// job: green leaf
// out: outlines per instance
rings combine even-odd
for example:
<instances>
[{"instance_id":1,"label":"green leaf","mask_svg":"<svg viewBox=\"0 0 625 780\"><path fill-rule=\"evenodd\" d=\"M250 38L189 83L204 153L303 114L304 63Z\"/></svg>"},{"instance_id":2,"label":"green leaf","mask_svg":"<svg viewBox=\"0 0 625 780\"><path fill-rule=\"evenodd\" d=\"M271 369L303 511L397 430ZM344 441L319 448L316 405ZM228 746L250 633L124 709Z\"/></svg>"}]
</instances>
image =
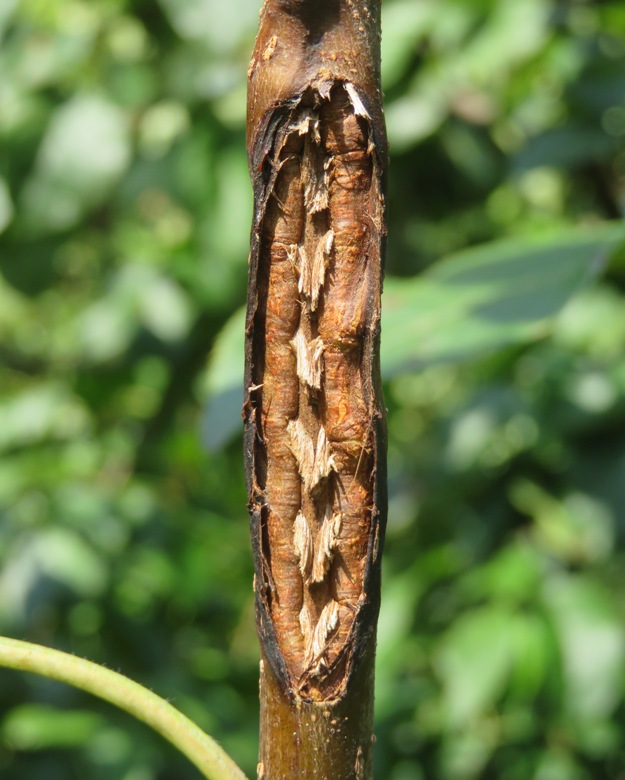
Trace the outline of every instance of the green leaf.
<instances>
[{"instance_id":1,"label":"green leaf","mask_svg":"<svg viewBox=\"0 0 625 780\"><path fill-rule=\"evenodd\" d=\"M257 3L253 0L233 0L228 3L216 4L208 0L160 0L160 4L176 32L185 40L198 41L211 50L225 55L234 49L240 42L253 35L257 12Z\"/></svg>"},{"instance_id":2,"label":"green leaf","mask_svg":"<svg viewBox=\"0 0 625 780\"><path fill-rule=\"evenodd\" d=\"M568 563L581 563L605 559L612 551L614 540L614 523L607 506L588 495L573 491L563 499L554 497L532 482L526 480L516 483L511 492L511 499L516 508L533 518L532 536L537 540L541 548Z\"/></svg>"},{"instance_id":3,"label":"green leaf","mask_svg":"<svg viewBox=\"0 0 625 780\"><path fill-rule=\"evenodd\" d=\"M547 585L545 595L559 637L566 687L565 699L568 712L575 717L582 719L594 719L609 716L620 699L622 671L625 660L625 631L617 613L611 596L599 584L586 577L561 576L550 581Z\"/></svg>"},{"instance_id":4,"label":"green leaf","mask_svg":"<svg viewBox=\"0 0 625 780\"><path fill-rule=\"evenodd\" d=\"M180 287L174 282L163 275L162 277L155 277L141 294L138 302L141 319L147 328L164 341L171 342L181 339L187 333L191 319L191 313L188 298Z\"/></svg>"},{"instance_id":5,"label":"green leaf","mask_svg":"<svg viewBox=\"0 0 625 780\"><path fill-rule=\"evenodd\" d=\"M27 612L30 601L37 596L37 589L47 579L63 585L78 595L85 597L96 597L101 595L107 583L108 573L101 555L77 533L60 526L41 529L36 533L25 534L13 547L11 560L7 562L0 573L0 621L5 620L23 619Z\"/></svg>"},{"instance_id":6,"label":"green leaf","mask_svg":"<svg viewBox=\"0 0 625 780\"><path fill-rule=\"evenodd\" d=\"M73 747L81 746L89 740L102 725L102 719L96 714L81 710L64 711L41 704L27 704L13 708L5 719L0 730L3 740L12 748L18 750L38 750L50 748Z\"/></svg>"},{"instance_id":7,"label":"green leaf","mask_svg":"<svg viewBox=\"0 0 625 780\"><path fill-rule=\"evenodd\" d=\"M202 441L209 450L217 450L224 444L239 430L241 423L240 411L243 403L243 381L245 309L241 308L233 314L224 326L216 339L204 380L205 389L208 395L208 402L205 407L202 423Z\"/></svg>"},{"instance_id":8,"label":"green leaf","mask_svg":"<svg viewBox=\"0 0 625 780\"><path fill-rule=\"evenodd\" d=\"M4 178L0 177L0 234L4 231L12 221L14 214L14 208L9 189L7 184Z\"/></svg>"},{"instance_id":9,"label":"green leaf","mask_svg":"<svg viewBox=\"0 0 625 780\"><path fill-rule=\"evenodd\" d=\"M427 33L429 33L437 15L435 5L427 3L416 3L412 0L398 0L398 2L382 5L382 22L384 33L381 44L382 50L383 83L385 90L396 84L399 80L417 51Z\"/></svg>"},{"instance_id":10,"label":"green leaf","mask_svg":"<svg viewBox=\"0 0 625 780\"><path fill-rule=\"evenodd\" d=\"M488 606L465 615L458 619L444 639L436 658L436 665L443 682L445 709L450 727L465 727L472 718L483 713L492 706L502 692L511 669L514 655L514 639L510 631L511 614L507 610Z\"/></svg>"},{"instance_id":11,"label":"green leaf","mask_svg":"<svg viewBox=\"0 0 625 780\"><path fill-rule=\"evenodd\" d=\"M574 758L562 748L556 747L544 753L541 757L539 766L534 776L535 780L585 780L588 776L575 762Z\"/></svg>"},{"instance_id":12,"label":"green leaf","mask_svg":"<svg viewBox=\"0 0 625 780\"><path fill-rule=\"evenodd\" d=\"M501 347L536 339L549 333L550 322L581 287L591 281L603 268L606 258L625 237L625 227L609 223L592 229L568 231L560 236L540 241L527 239L498 242L462 252L438 264L420 277L405 280L387 279L383 302L382 369L385 377L414 370L436 362L462 360Z\"/></svg>"},{"instance_id":13,"label":"green leaf","mask_svg":"<svg viewBox=\"0 0 625 780\"><path fill-rule=\"evenodd\" d=\"M553 655L552 650L553 641L552 634L542 616L528 611L518 613L511 622L510 629L513 637L514 651L514 663L510 688L510 694L517 700L530 702L534 700L545 681L549 670L549 661Z\"/></svg>"},{"instance_id":14,"label":"green leaf","mask_svg":"<svg viewBox=\"0 0 625 780\"><path fill-rule=\"evenodd\" d=\"M0 36L4 35L5 30L8 26L15 11L17 7L17 0L5 0L0 6Z\"/></svg>"},{"instance_id":15,"label":"green leaf","mask_svg":"<svg viewBox=\"0 0 625 780\"><path fill-rule=\"evenodd\" d=\"M542 0L528 0L522 3L510 3L505 0L493 3L488 24L484 26L460 52L460 60L464 67L461 72L468 73L478 82L495 81L496 75L510 70L515 65L531 57L541 46L548 32L549 8ZM523 30L523 35L519 35L519 30Z\"/></svg>"},{"instance_id":16,"label":"green leaf","mask_svg":"<svg viewBox=\"0 0 625 780\"><path fill-rule=\"evenodd\" d=\"M98 94L75 95L55 111L38 151L33 177L26 183L22 205L28 224L40 230L64 230L74 226L89 209L102 202L127 168L131 154L128 120L121 108Z\"/></svg>"},{"instance_id":17,"label":"green leaf","mask_svg":"<svg viewBox=\"0 0 625 780\"><path fill-rule=\"evenodd\" d=\"M527 542L524 536L508 544L495 554L482 566L471 570L465 578L465 587L473 598L486 598L493 594L497 594L497 601L517 606L530 600L538 593L542 577L542 562L535 548Z\"/></svg>"},{"instance_id":18,"label":"green leaf","mask_svg":"<svg viewBox=\"0 0 625 780\"><path fill-rule=\"evenodd\" d=\"M26 446L48 440L68 440L86 432L90 425L89 413L80 398L68 392L68 388L57 382L50 382L27 389L19 394L14 392L13 397L0 400L0 415L4 422L0 430L0 452L6 452L13 448Z\"/></svg>"},{"instance_id":19,"label":"green leaf","mask_svg":"<svg viewBox=\"0 0 625 780\"><path fill-rule=\"evenodd\" d=\"M614 152L614 142L597 126L588 127L577 124L568 124L561 127L551 128L544 133L530 139L514 158L513 165L516 170L521 171L541 166L545 166L568 169L574 169L590 162L609 158Z\"/></svg>"}]
</instances>

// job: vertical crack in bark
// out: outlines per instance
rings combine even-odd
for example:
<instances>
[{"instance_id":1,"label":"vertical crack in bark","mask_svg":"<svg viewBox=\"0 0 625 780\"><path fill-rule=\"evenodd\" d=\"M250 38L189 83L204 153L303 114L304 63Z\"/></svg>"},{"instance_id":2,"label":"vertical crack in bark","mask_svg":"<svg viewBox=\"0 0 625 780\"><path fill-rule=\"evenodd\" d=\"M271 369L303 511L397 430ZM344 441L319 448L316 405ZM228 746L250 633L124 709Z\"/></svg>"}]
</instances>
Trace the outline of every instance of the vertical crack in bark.
<instances>
[{"instance_id":1,"label":"vertical crack in bark","mask_svg":"<svg viewBox=\"0 0 625 780\"><path fill-rule=\"evenodd\" d=\"M366 573L378 533L375 508L376 430L380 398L374 385L375 345L379 334L380 240L383 230L383 208L379 171L370 118L354 85L338 80L308 89L268 120L258 174L263 177L263 198L258 219L257 295L247 323L252 342L248 360L249 397L245 412L254 429L251 510L261 516L262 533L256 545L261 559L261 597L291 688L304 698L326 700L340 696L352 661L355 620L367 598Z\"/></svg>"}]
</instances>

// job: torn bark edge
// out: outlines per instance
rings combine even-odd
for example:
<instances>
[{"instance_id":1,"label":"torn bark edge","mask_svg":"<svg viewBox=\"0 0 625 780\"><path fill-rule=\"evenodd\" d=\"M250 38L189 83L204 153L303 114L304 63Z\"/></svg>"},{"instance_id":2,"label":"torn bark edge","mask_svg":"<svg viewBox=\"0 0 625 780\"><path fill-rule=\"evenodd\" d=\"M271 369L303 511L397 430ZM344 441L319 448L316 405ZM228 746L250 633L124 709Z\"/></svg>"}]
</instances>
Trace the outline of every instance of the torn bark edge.
<instances>
[{"instance_id":1,"label":"torn bark edge","mask_svg":"<svg viewBox=\"0 0 625 780\"><path fill-rule=\"evenodd\" d=\"M244 453L252 545L256 576L255 595L257 625L265 660L269 663L276 679L285 692L296 697L287 667L279 647L269 605L269 595L272 588L271 573L263 552L263 538L266 532L264 494L256 482L255 447L261 433L254 398L253 354L254 338L254 323L258 306L258 276L261 251L260 235L268 201L274 186L278 171L272 168L267 175L265 163L275 149L279 149L289 129L290 119L307 89L312 86L327 96L335 85L343 84L349 95L357 95L370 117L366 119L374 146L374 174L378 182L382 221L381 231L374 233L379 254L374 250L371 258L378 266L377 284L370 285L368 310L375 319L366 323L362 370L367 407L373 411L373 431L375 463L372 475L374 500L363 581L363 587L356 615L346 642L332 665L333 669L345 669L333 698L341 698L349 687L351 679L357 674L360 659L367 655L367 649L374 643L380 602L381 557L387 514L386 446L387 436L379 367L380 303L384 267L386 211L385 193L387 148L383 122L375 121L381 113L368 103L367 97L350 81L340 78L331 78L321 84L309 85L296 95L269 108L258 130L250 139L249 160L254 192L254 217L251 236L245 342Z\"/></svg>"}]
</instances>

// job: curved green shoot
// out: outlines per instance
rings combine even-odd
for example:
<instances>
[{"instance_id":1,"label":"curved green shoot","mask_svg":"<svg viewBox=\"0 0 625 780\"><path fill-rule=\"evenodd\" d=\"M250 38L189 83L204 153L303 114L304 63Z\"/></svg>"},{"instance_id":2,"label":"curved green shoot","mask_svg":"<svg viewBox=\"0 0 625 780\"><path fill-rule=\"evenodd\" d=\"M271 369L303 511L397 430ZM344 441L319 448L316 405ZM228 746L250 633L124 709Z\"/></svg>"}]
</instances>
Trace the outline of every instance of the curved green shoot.
<instances>
[{"instance_id":1,"label":"curved green shoot","mask_svg":"<svg viewBox=\"0 0 625 780\"><path fill-rule=\"evenodd\" d=\"M215 741L169 703L144 687L120 674L99 665L66 653L23 641L0 637L0 666L33 673L66 683L86 691L126 711L145 723L159 733L187 757L208 780L245 780L245 776L241 770Z\"/></svg>"}]
</instances>

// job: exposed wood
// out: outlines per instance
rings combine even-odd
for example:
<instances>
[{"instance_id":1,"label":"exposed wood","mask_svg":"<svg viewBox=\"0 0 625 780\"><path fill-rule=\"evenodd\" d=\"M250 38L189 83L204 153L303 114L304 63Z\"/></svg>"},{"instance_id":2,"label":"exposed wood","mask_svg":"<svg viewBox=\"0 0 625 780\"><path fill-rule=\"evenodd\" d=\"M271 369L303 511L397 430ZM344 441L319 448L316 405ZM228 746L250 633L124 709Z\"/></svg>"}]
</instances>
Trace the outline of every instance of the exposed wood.
<instances>
[{"instance_id":1,"label":"exposed wood","mask_svg":"<svg viewBox=\"0 0 625 780\"><path fill-rule=\"evenodd\" d=\"M384 411L379 376L380 300L382 282L386 148L379 84L379 3L362 0L267 0L261 13L260 29L249 71L248 150L255 197L246 334L245 450L252 538L255 556L257 617L263 660L261 679L261 743L259 775L273 780L370 777L375 631L379 601L380 556L386 512Z\"/></svg>"}]
</instances>

